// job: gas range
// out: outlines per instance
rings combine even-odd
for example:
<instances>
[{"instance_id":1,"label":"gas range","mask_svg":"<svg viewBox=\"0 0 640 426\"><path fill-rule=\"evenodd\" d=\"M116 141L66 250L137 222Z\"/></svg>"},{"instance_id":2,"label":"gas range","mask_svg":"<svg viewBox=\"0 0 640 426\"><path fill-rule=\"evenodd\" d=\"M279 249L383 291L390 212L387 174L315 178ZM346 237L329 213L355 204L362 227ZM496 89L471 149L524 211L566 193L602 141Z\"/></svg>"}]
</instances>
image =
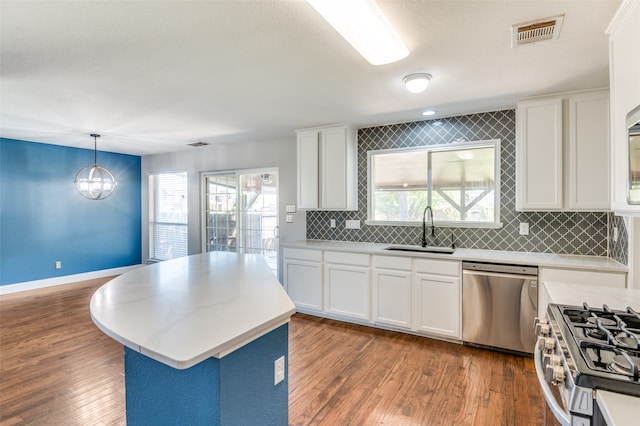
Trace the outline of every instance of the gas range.
<instances>
[{"instance_id":1,"label":"gas range","mask_svg":"<svg viewBox=\"0 0 640 426\"><path fill-rule=\"evenodd\" d=\"M573 306L550 304L547 311L547 318L536 320L537 345L534 356L539 379L551 410L562 424L596 424L591 421L597 417L597 411L594 407L595 391L603 390L640 397L640 315L630 307L625 310L613 310L604 305L600 308L593 308L585 303L581 306ZM556 386L559 391L562 403L561 407L551 394L548 383Z\"/></svg>"}]
</instances>

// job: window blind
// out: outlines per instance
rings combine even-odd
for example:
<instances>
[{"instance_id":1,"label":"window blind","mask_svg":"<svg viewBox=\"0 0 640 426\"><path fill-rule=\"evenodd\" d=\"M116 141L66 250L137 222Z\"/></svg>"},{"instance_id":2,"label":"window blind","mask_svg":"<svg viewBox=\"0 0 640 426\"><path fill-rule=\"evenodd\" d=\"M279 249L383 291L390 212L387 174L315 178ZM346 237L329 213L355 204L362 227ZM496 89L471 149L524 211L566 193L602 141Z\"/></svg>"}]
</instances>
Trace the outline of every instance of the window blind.
<instances>
[{"instance_id":1,"label":"window blind","mask_svg":"<svg viewBox=\"0 0 640 426\"><path fill-rule=\"evenodd\" d=\"M149 174L149 251L151 260L166 260L188 255L188 218L187 195L187 172L173 173Z\"/></svg>"}]
</instances>

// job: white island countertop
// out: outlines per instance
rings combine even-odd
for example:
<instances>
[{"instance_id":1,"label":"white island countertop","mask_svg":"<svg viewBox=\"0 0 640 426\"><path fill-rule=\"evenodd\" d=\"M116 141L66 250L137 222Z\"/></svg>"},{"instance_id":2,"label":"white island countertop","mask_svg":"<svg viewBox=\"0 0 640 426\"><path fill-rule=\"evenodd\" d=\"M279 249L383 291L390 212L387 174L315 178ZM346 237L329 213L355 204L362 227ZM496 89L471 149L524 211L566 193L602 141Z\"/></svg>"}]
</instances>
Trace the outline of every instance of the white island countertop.
<instances>
[{"instance_id":1,"label":"white island countertop","mask_svg":"<svg viewBox=\"0 0 640 426\"><path fill-rule=\"evenodd\" d=\"M124 345L151 358L178 369L186 369L210 357L221 357L286 323L295 312L295 307L282 286L261 256L219 252L213 252L179 258L142 267L115 278L98 289L91 298L90 308L92 319L102 331Z\"/></svg>"},{"instance_id":2,"label":"white island countertop","mask_svg":"<svg viewBox=\"0 0 640 426\"><path fill-rule=\"evenodd\" d=\"M281 244L286 248L310 249L365 253L376 255L447 259L462 261L488 262L538 266L599 271L604 272L628 272L628 267L608 257L596 256L555 254L549 253L525 252L456 248L454 254L430 253L386 250L391 244L363 242L319 240L302 240Z\"/></svg>"},{"instance_id":3,"label":"white island countertop","mask_svg":"<svg viewBox=\"0 0 640 426\"><path fill-rule=\"evenodd\" d=\"M585 302L594 308L601 308L604 303L610 308L617 310L624 310L628 307L632 307L635 311L640 311L640 289L605 288L591 285L580 285L555 282L543 282L549 297L549 301L556 304L580 306ZM622 426L638 424L640 417L640 398L607 391L597 390L596 396L598 404L609 426Z\"/></svg>"}]
</instances>

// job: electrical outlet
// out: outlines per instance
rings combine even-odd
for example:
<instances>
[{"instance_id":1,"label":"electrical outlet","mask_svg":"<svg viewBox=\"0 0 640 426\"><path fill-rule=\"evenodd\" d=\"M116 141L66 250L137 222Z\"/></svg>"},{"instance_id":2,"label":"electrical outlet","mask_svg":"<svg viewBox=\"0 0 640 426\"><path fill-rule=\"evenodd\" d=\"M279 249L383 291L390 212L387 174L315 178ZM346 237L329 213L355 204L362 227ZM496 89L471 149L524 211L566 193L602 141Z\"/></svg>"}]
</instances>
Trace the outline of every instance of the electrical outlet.
<instances>
[{"instance_id":1,"label":"electrical outlet","mask_svg":"<svg viewBox=\"0 0 640 426\"><path fill-rule=\"evenodd\" d=\"M55 264L55 268L56 270L60 270L62 267L62 262L60 261L56 261Z\"/></svg>"},{"instance_id":2,"label":"electrical outlet","mask_svg":"<svg viewBox=\"0 0 640 426\"><path fill-rule=\"evenodd\" d=\"M613 241L616 242L618 241L619 236L618 231L618 227L613 227Z\"/></svg>"},{"instance_id":3,"label":"electrical outlet","mask_svg":"<svg viewBox=\"0 0 640 426\"><path fill-rule=\"evenodd\" d=\"M285 218L287 224L288 223L293 223L294 221L293 215L289 214L287 214Z\"/></svg>"},{"instance_id":4,"label":"electrical outlet","mask_svg":"<svg viewBox=\"0 0 640 426\"><path fill-rule=\"evenodd\" d=\"M286 357L282 356L274 361L274 385L276 385L284 380L285 376L285 358Z\"/></svg>"},{"instance_id":5,"label":"electrical outlet","mask_svg":"<svg viewBox=\"0 0 640 426\"><path fill-rule=\"evenodd\" d=\"M330 219L330 226L331 228L335 228L336 226L336 220L334 219Z\"/></svg>"},{"instance_id":6,"label":"electrical outlet","mask_svg":"<svg viewBox=\"0 0 640 426\"><path fill-rule=\"evenodd\" d=\"M529 224L527 223L520 223L519 226L519 231L520 235L526 236L529 235Z\"/></svg>"},{"instance_id":7,"label":"electrical outlet","mask_svg":"<svg viewBox=\"0 0 640 426\"><path fill-rule=\"evenodd\" d=\"M346 220L346 221L345 225L346 229L360 229L360 220Z\"/></svg>"}]
</instances>

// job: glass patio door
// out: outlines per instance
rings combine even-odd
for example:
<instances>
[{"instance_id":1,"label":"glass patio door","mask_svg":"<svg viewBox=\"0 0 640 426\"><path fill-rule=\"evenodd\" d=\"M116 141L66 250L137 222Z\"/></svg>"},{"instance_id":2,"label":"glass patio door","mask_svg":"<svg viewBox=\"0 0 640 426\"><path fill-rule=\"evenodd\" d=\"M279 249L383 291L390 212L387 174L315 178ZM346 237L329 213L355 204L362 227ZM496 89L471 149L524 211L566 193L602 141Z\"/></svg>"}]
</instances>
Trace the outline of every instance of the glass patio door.
<instances>
[{"instance_id":1,"label":"glass patio door","mask_svg":"<svg viewBox=\"0 0 640 426\"><path fill-rule=\"evenodd\" d=\"M251 254L262 254L277 277L278 256L278 169L261 169L257 170L203 174L204 204L204 251L227 251Z\"/></svg>"}]
</instances>

